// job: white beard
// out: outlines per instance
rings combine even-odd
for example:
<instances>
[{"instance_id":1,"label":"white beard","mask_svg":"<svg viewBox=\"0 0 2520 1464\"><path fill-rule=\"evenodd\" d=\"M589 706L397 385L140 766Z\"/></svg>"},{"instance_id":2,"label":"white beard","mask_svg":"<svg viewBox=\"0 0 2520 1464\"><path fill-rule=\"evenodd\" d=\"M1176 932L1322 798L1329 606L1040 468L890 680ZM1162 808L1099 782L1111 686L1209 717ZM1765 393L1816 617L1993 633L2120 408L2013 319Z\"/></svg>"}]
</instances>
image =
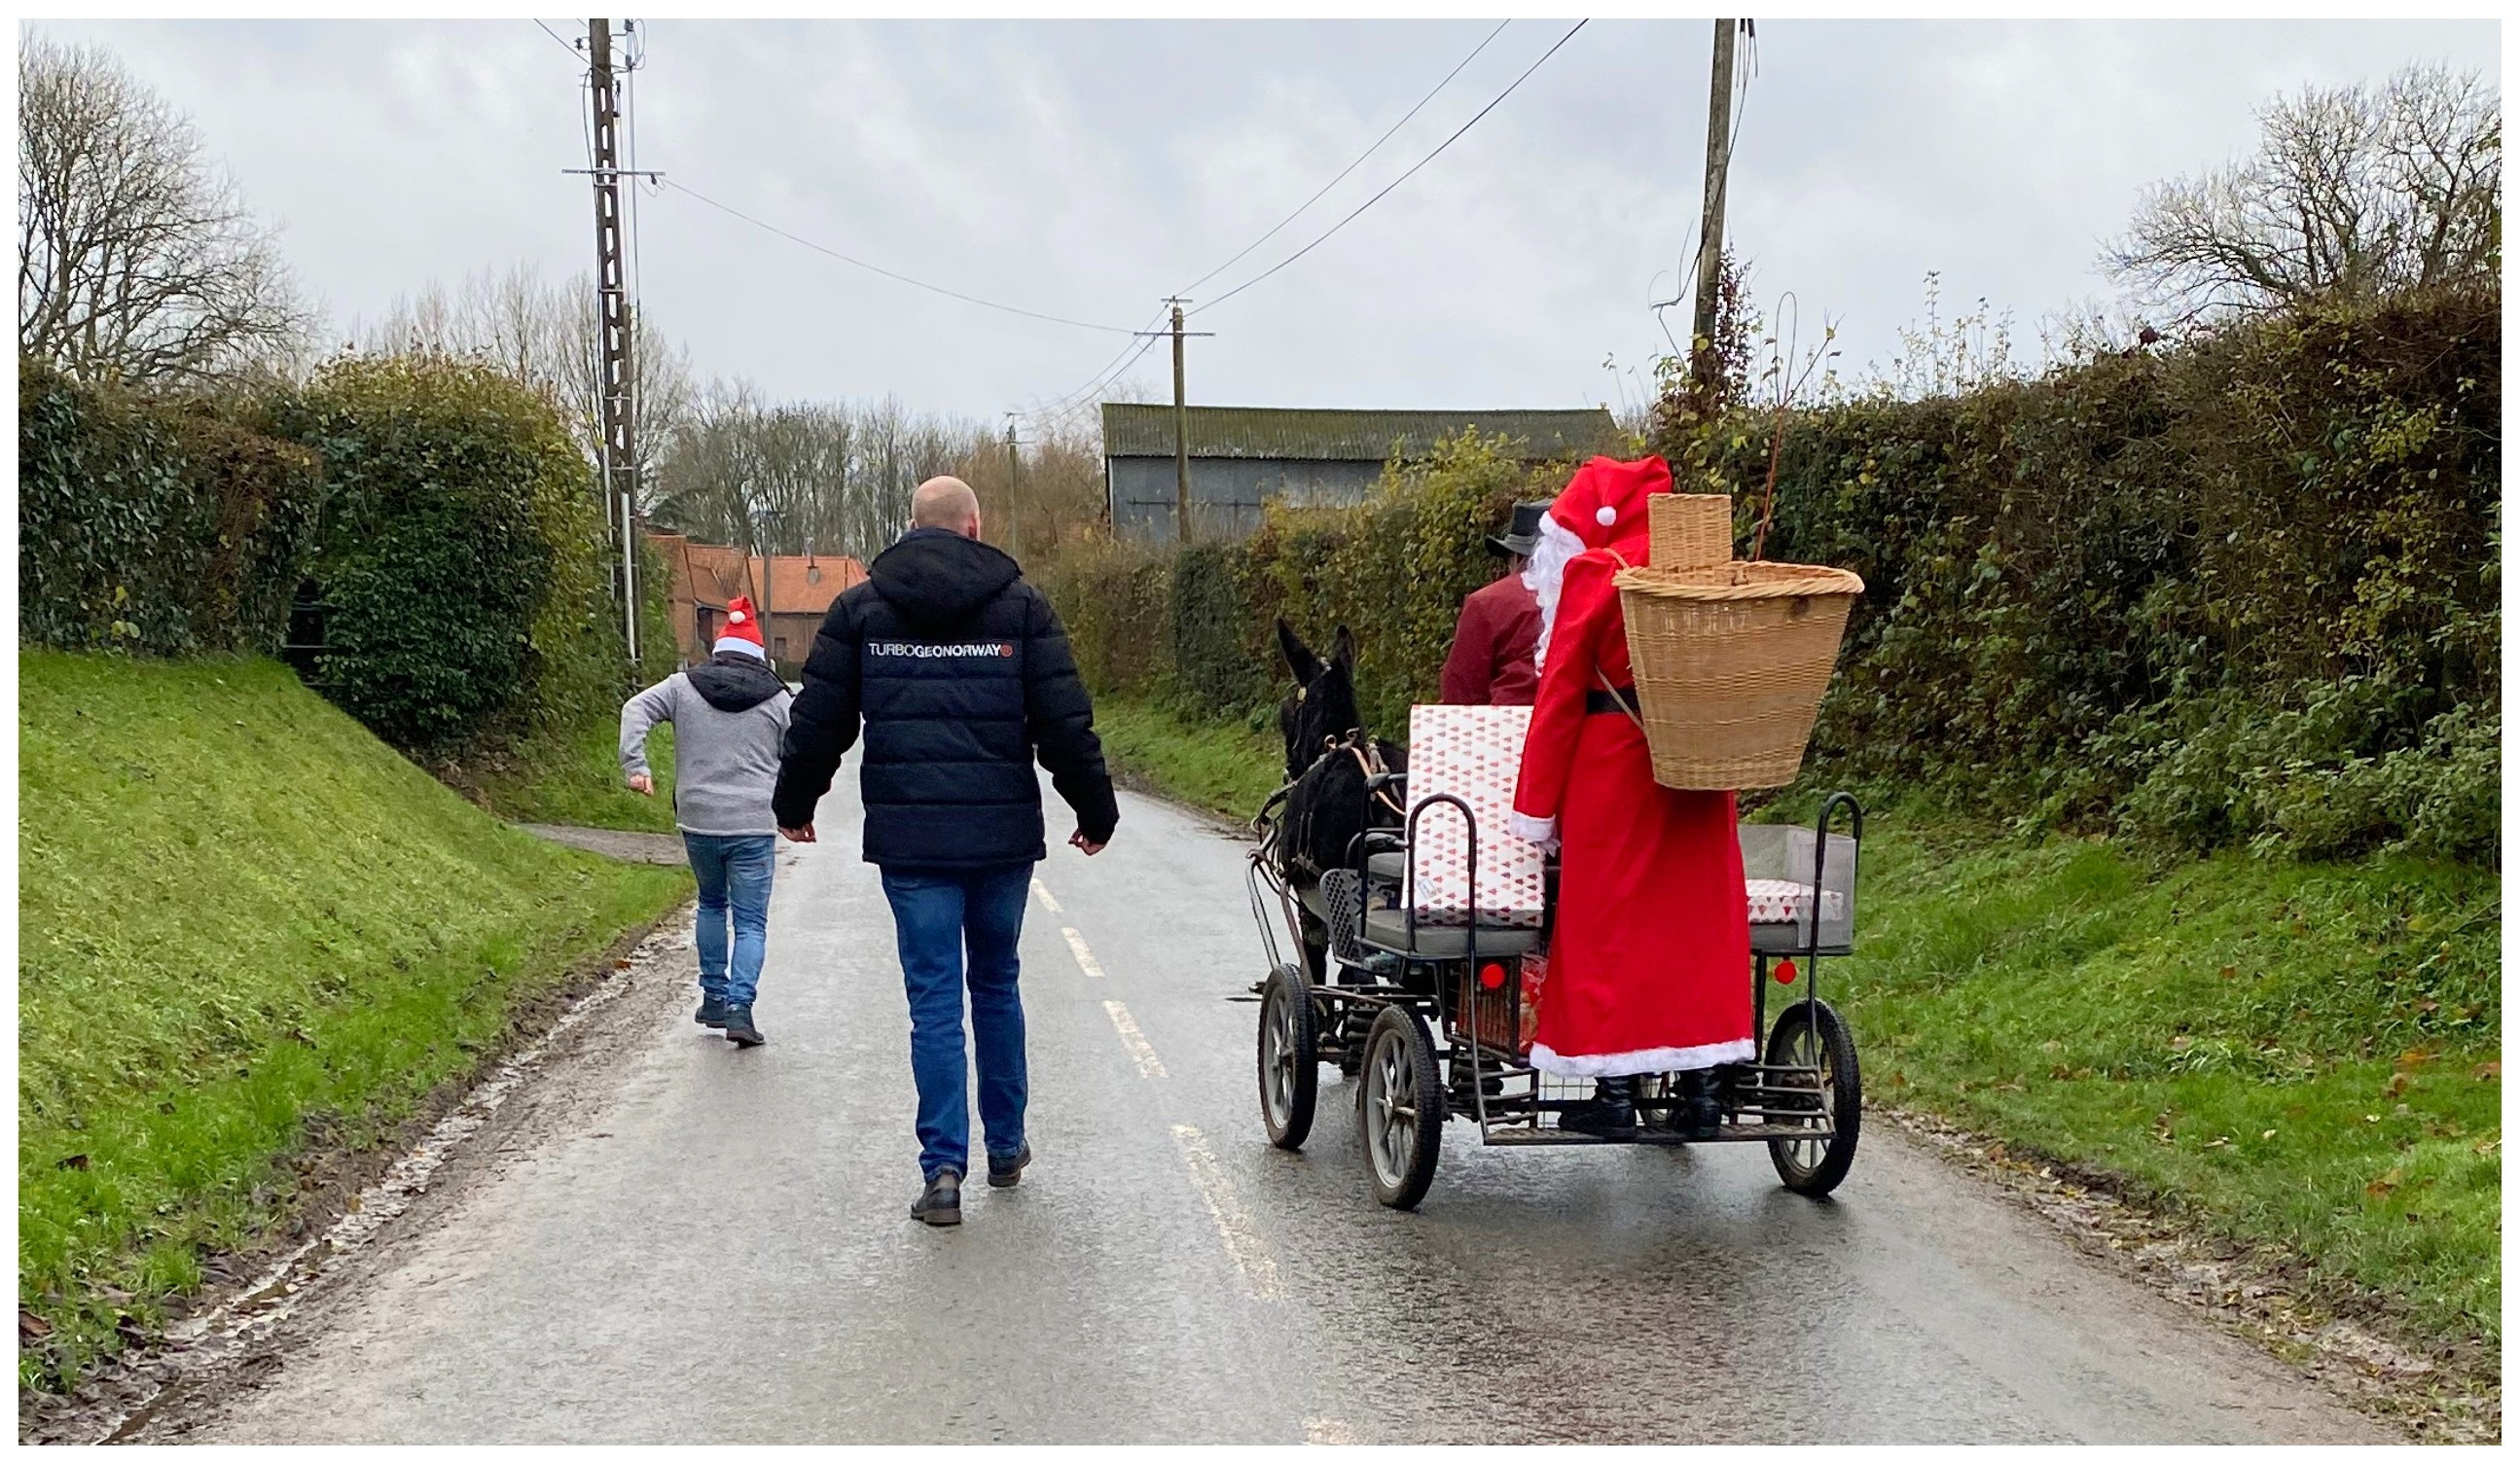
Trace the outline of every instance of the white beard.
<instances>
[{"instance_id":1,"label":"white beard","mask_svg":"<svg viewBox=\"0 0 2520 1464\"><path fill-rule=\"evenodd\" d=\"M1588 551L1584 542L1551 516L1543 515L1535 548L1521 576L1523 584L1535 594L1543 622L1535 649L1535 670L1543 670L1560 596L1565 568L1572 558Z\"/></svg>"}]
</instances>

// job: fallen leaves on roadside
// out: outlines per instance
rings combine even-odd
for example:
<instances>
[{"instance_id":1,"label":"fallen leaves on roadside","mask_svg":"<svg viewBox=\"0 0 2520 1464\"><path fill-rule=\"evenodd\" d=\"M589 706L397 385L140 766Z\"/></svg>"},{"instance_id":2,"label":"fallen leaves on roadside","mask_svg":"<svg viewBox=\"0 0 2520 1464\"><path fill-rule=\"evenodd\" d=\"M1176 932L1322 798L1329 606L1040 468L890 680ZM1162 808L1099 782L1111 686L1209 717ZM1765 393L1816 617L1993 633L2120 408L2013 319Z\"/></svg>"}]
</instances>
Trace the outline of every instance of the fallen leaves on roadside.
<instances>
[{"instance_id":1,"label":"fallen leaves on roadside","mask_svg":"<svg viewBox=\"0 0 2520 1464\"><path fill-rule=\"evenodd\" d=\"M2497 1060L2483 1063L2472 1070L2472 1077L2480 1081L2498 1081L2500 1063Z\"/></svg>"},{"instance_id":2,"label":"fallen leaves on roadside","mask_svg":"<svg viewBox=\"0 0 2520 1464\"><path fill-rule=\"evenodd\" d=\"M20 1321L21 1345L23 1347L48 1337L54 1329L50 1322L29 1310L22 1308Z\"/></svg>"},{"instance_id":3,"label":"fallen leaves on roadside","mask_svg":"<svg viewBox=\"0 0 2520 1464\"><path fill-rule=\"evenodd\" d=\"M2399 1168L2392 1168L2365 1186L2366 1195L2375 1199L2383 1197L2403 1183L2404 1172Z\"/></svg>"},{"instance_id":4,"label":"fallen leaves on roadside","mask_svg":"<svg viewBox=\"0 0 2520 1464\"><path fill-rule=\"evenodd\" d=\"M57 1169L86 1172L90 1169L90 1158L84 1152L64 1157L57 1162Z\"/></svg>"}]
</instances>

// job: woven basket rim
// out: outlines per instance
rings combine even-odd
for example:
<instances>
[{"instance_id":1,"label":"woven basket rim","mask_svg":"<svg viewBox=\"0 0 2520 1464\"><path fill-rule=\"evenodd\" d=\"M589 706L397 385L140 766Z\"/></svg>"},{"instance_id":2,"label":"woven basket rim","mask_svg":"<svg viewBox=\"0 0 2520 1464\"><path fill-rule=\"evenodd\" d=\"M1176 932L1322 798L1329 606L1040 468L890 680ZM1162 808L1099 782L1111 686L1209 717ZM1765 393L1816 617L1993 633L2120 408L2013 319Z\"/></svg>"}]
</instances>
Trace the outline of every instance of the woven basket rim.
<instances>
[{"instance_id":1,"label":"woven basket rim","mask_svg":"<svg viewBox=\"0 0 2520 1464\"><path fill-rule=\"evenodd\" d=\"M1706 601L1796 598L1830 595L1860 596L1866 589L1864 581L1853 572L1828 566L1793 564L1772 561L1734 561L1707 568L1679 570L1638 566L1619 571L1612 581L1617 589L1672 599ZM1751 571L1754 577L1743 581L1740 571Z\"/></svg>"}]
</instances>

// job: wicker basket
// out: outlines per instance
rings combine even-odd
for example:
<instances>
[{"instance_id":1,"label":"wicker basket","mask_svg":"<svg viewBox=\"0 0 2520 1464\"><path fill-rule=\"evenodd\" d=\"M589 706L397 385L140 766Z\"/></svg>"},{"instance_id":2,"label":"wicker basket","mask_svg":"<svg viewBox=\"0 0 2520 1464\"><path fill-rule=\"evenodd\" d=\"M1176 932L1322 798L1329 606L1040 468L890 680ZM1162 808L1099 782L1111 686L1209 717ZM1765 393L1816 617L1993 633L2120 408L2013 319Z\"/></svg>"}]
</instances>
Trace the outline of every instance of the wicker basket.
<instances>
[{"instance_id":1,"label":"wicker basket","mask_svg":"<svg viewBox=\"0 0 2520 1464\"><path fill-rule=\"evenodd\" d=\"M1849 609L1865 588L1859 576L1836 568L1759 561L1735 561L1705 568L1639 567L1617 574L1629 650L1656 782L1673 788L1718 790L1778 786L1791 782L1800 769L1821 701L1830 680Z\"/></svg>"},{"instance_id":2,"label":"wicker basket","mask_svg":"<svg viewBox=\"0 0 2520 1464\"><path fill-rule=\"evenodd\" d=\"M1730 495L1654 494L1647 499L1650 542L1649 563L1657 568L1688 569L1722 565L1733 559L1732 499Z\"/></svg>"}]
</instances>

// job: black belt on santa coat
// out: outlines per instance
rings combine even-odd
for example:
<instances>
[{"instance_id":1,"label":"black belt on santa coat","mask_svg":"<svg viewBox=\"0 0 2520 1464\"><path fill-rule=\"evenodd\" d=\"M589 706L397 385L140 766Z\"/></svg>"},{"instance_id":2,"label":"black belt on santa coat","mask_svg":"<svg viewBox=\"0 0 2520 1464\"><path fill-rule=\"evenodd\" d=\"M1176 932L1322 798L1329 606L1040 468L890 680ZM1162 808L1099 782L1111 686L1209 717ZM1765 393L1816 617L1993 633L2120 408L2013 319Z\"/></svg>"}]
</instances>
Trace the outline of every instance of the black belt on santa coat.
<instances>
[{"instance_id":1,"label":"black belt on santa coat","mask_svg":"<svg viewBox=\"0 0 2520 1464\"><path fill-rule=\"evenodd\" d=\"M1587 692L1586 709L1588 714L1599 714L1620 712L1641 716L1642 710L1635 687L1629 686L1612 690L1597 688Z\"/></svg>"}]
</instances>

